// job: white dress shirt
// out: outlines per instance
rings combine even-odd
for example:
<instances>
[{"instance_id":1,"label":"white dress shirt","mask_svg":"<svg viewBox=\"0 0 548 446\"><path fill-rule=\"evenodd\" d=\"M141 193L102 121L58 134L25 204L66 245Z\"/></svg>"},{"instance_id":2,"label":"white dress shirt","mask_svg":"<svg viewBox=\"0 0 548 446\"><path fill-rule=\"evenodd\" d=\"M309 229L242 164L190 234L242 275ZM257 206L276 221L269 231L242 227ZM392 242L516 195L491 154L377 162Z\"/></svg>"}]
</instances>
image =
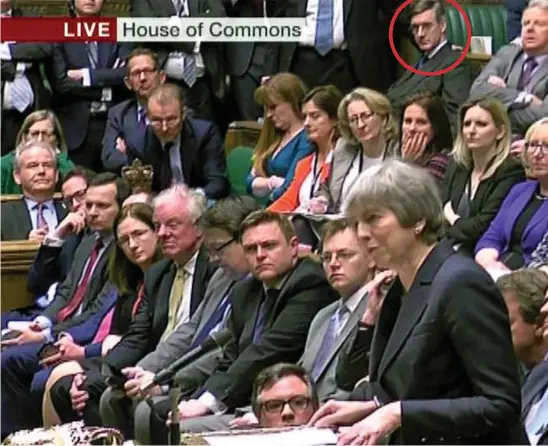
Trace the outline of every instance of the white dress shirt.
<instances>
[{"instance_id":1,"label":"white dress shirt","mask_svg":"<svg viewBox=\"0 0 548 446\"><path fill-rule=\"evenodd\" d=\"M299 44L302 46L315 47L315 41L317 17L319 2L318 0L308 0L307 3L305 18L305 26L303 30ZM345 49L346 47L344 28L344 17L343 0L332 0L334 9L333 12L333 49ZM357 0L360 1L367 1L365 0Z\"/></svg>"}]
</instances>

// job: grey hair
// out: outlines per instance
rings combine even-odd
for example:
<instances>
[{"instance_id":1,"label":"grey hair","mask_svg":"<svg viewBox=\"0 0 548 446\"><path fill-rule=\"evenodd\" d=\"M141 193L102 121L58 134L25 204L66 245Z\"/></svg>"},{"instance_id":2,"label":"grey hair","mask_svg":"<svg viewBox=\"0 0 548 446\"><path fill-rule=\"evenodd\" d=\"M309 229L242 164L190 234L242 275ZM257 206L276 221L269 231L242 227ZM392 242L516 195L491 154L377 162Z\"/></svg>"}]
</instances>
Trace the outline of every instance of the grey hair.
<instances>
[{"instance_id":1,"label":"grey hair","mask_svg":"<svg viewBox=\"0 0 548 446\"><path fill-rule=\"evenodd\" d=\"M541 9L548 10L548 0L531 0L528 4L525 9L528 9L536 7Z\"/></svg>"},{"instance_id":2,"label":"grey hair","mask_svg":"<svg viewBox=\"0 0 548 446\"><path fill-rule=\"evenodd\" d=\"M185 203L182 209L188 214L187 217L194 223L198 222L207 208L207 200L204 193L202 191L188 188L185 184L176 184L162 191L153 199L153 207L155 208L161 205L168 203L172 204L184 202Z\"/></svg>"},{"instance_id":3,"label":"grey hair","mask_svg":"<svg viewBox=\"0 0 548 446\"><path fill-rule=\"evenodd\" d=\"M48 151L51 155L54 162L55 169L57 170L57 158L55 150L51 146L50 144L44 141L36 140L29 140L23 142L16 147L13 164L15 172L18 172L21 167L21 157L24 152L33 148L41 148Z\"/></svg>"},{"instance_id":4,"label":"grey hair","mask_svg":"<svg viewBox=\"0 0 548 446\"><path fill-rule=\"evenodd\" d=\"M351 190L343 206L345 214L360 221L367 221L371 212L382 209L387 209L393 212L402 227L411 228L421 224L424 225L418 235L421 240L427 244L433 244L442 238L444 234L444 220L441 200L438 188L430 173L425 169L397 159L390 159L381 164L370 167L360 175Z\"/></svg>"}]
</instances>

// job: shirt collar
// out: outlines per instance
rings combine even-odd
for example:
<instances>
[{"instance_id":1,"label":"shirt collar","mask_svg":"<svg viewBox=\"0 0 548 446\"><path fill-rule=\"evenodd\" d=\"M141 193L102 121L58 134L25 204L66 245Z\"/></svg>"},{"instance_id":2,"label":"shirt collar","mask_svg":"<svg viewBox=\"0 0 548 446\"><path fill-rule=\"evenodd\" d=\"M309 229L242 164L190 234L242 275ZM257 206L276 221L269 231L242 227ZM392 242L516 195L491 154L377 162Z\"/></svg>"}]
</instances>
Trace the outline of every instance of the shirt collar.
<instances>
[{"instance_id":1,"label":"shirt collar","mask_svg":"<svg viewBox=\"0 0 548 446\"><path fill-rule=\"evenodd\" d=\"M41 203L39 203L36 201L25 197L24 199L29 210L35 210L35 206L39 204L42 204L44 209L52 209L53 207L53 199L50 199L45 201Z\"/></svg>"},{"instance_id":2,"label":"shirt collar","mask_svg":"<svg viewBox=\"0 0 548 446\"><path fill-rule=\"evenodd\" d=\"M432 59L442 48L444 46L448 43L448 39L444 39L431 51L426 55L427 59Z\"/></svg>"},{"instance_id":3,"label":"shirt collar","mask_svg":"<svg viewBox=\"0 0 548 446\"><path fill-rule=\"evenodd\" d=\"M183 269L189 276L193 276L194 275L199 251L196 251L192 257L182 266ZM177 266L178 270L181 266L177 264Z\"/></svg>"},{"instance_id":4,"label":"shirt collar","mask_svg":"<svg viewBox=\"0 0 548 446\"><path fill-rule=\"evenodd\" d=\"M274 285L266 287L263 282L263 287L265 291L268 291L270 289L272 289L281 290L281 289L285 283L286 279L288 278L289 274L287 274L274 283Z\"/></svg>"},{"instance_id":5,"label":"shirt collar","mask_svg":"<svg viewBox=\"0 0 548 446\"><path fill-rule=\"evenodd\" d=\"M342 300L342 305L345 305L350 313L354 312L365 296L368 291L368 283L359 289L354 293L346 300Z\"/></svg>"},{"instance_id":6,"label":"shirt collar","mask_svg":"<svg viewBox=\"0 0 548 446\"><path fill-rule=\"evenodd\" d=\"M541 66L545 61L547 58L548 60L548 54L545 54L537 56L528 56L528 55L524 53L524 61L530 58L534 58L537 63L537 67Z\"/></svg>"},{"instance_id":7,"label":"shirt collar","mask_svg":"<svg viewBox=\"0 0 548 446\"><path fill-rule=\"evenodd\" d=\"M98 241L99 239L102 243L103 247L107 247L114 239L114 235L111 233L104 233L102 234L98 232L94 232L93 237Z\"/></svg>"}]
</instances>

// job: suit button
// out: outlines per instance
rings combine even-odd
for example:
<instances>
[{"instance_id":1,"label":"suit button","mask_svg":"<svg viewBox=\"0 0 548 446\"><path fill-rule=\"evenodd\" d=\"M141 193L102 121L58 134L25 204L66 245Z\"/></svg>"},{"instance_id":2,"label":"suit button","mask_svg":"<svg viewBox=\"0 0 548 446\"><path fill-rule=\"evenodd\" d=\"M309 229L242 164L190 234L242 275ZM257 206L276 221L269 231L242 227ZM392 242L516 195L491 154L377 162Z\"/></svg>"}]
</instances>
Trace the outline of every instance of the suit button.
<instances>
[{"instance_id":1,"label":"suit button","mask_svg":"<svg viewBox=\"0 0 548 446\"><path fill-rule=\"evenodd\" d=\"M421 443L426 443L427 439L424 437L422 438L421 439Z\"/></svg>"},{"instance_id":2,"label":"suit button","mask_svg":"<svg viewBox=\"0 0 548 446\"><path fill-rule=\"evenodd\" d=\"M440 443L443 443L444 442L444 438L442 437L440 437L439 440Z\"/></svg>"}]
</instances>

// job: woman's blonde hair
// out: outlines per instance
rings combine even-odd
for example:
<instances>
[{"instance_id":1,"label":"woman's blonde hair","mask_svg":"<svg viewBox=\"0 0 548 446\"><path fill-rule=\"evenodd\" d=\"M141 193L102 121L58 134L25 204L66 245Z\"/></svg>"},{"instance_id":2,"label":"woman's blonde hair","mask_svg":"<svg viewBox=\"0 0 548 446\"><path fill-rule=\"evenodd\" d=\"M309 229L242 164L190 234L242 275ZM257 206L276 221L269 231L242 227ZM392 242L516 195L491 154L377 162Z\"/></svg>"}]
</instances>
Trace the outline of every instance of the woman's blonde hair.
<instances>
[{"instance_id":1,"label":"woman's blonde hair","mask_svg":"<svg viewBox=\"0 0 548 446\"><path fill-rule=\"evenodd\" d=\"M493 175L500 166L507 159L510 154L511 138L511 124L507 115L505 107L498 99L490 97L487 97L468 102L462 105L459 111L459 131L451 154L457 164L466 169L473 169L473 159L471 151L467 146L463 139L462 132L466 113L472 108L476 106L489 113L498 131L504 130L503 136L495 142L494 146L490 151L490 159L487 170L482 175L483 179L488 178Z\"/></svg>"},{"instance_id":2,"label":"woman's blonde hair","mask_svg":"<svg viewBox=\"0 0 548 446\"><path fill-rule=\"evenodd\" d=\"M372 112L383 118L382 132L386 141L397 139L397 125L393 116L393 110L390 102L386 96L372 89L362 87L358 87L346 95L342 100L338 108L338 116L340 132L343 138L353 144L360 144L354 135L351 128L348 117L348 105L355 101L363 101Z\"/></svg>"},{"instance_id":3,"label":"woman's blonde hair","mask_svg":"<svg viewBox=\"0 0 548 446\"><path fill-rule=\"evenodd\" d=\"M548 125L548 117L544 117L532 124L528 129L525 135L525 142L528 143L531 139L532 136L541 126ZM526 143L522 149L521 156L521 160L527 170L529 163L527 153L527 148Z\"/></svg>"},{"instance_id":4,"label":"woman's blonde hair","mask_svg":"<svg viewBox=\"0 0 548 446\"><path fill-rule=\"evenodd\" d=\"M57 141L57 148L61 153L67 152L67 145L61 125L57 117L53 111L45 109L41 110L38 110L31 113L25 118L16 138L16 147L22 143L31 126L38 122L49 120L52 125L53 126Z\"/></svg>"},{"instance_id":5,"label":"woman's blonde hair","mask_svg":"<svg viewBox=\"0 0 548 446\"><path fill-rule=\"evenodd\" d=\"M300 78L293 74L284 72L275 75L256 89L254 94L255 100L260 106L269 106L276 102L288 103L298 117L302 117L301 106L303 100L307 93L307 88ZM258 176L266 176L264 166L265 162L276 149L284 133L275 127L271 120L266 115L264 121L258 141L256 145L253 157L253 168Z\"/></svg>"}]
</instances>

